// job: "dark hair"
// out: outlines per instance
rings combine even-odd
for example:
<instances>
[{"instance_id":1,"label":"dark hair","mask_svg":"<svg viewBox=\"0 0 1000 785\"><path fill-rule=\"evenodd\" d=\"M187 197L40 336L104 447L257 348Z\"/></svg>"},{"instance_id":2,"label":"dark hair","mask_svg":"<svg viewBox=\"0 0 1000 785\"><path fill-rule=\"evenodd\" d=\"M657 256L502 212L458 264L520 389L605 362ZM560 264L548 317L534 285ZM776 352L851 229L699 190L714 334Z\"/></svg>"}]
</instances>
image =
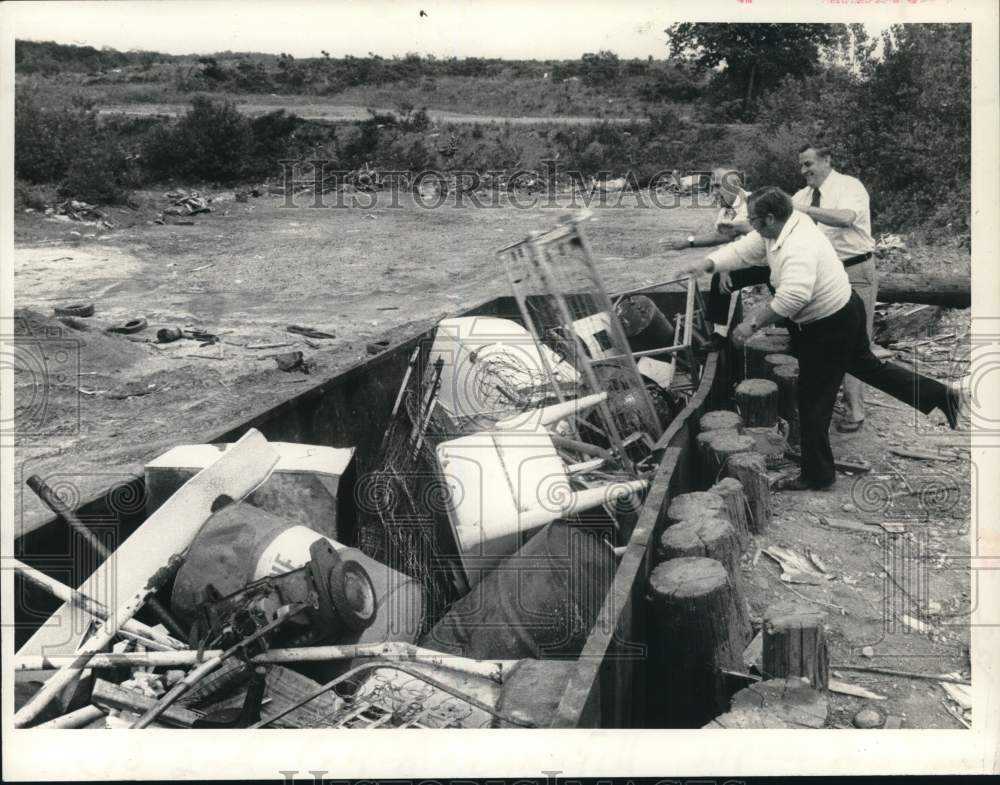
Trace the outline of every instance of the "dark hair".
<instances>
[{"instance_id":1,"label":"dark hair","mask_svg":"<svg viewBox=\"0 0 1000 785\"><path fill-rule=\"evenodd\" d=\"M765 216L770 213L779 221L787 220L793 210L792 201L788 194L778 187L774 186L766 186L754 191L751 195L749 201L749 213L752 218Z\"/></svg>"},{"instance_id":2,"label":"dark hair","mask_svg":"<svg viewBox=\"0 0 1000 785\"><path fill-rule=\"evenodd\" d=\"M815 151L818 157L825 159L830 159L831 155L831 148L827 146L812 143L808 143L799 149L799 155L811 149Z\"/></svg>"}]
</instances>

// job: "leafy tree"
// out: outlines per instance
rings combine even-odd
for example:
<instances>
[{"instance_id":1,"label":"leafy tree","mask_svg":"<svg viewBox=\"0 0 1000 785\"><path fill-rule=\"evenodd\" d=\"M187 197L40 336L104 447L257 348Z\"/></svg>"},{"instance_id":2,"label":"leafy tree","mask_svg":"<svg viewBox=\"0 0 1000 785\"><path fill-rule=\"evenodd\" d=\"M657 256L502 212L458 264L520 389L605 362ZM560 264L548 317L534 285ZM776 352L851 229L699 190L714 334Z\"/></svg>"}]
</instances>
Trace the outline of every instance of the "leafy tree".
<instances>
[{"instance_id":1,"label":"leafy tree","mask_svg":"<svg viewBox=\"0 0 1000 785\"><path fill-rule=\"evenodd\" d=\"M618 78L620 71L620 61L616 53L606 50L601 50L597 54L587 53L583 54L581 59L580 72L581 79L587 84L592 86L608 84Z\"/></svg>"},{"instance_id":2,"label":"leafy tree","mask_svg":"<svg viewBox=\"0 0 1000 785\"><path fill-rule=\"evenodd\" d=\"M244 162L252 147L252 133L249 122L230 102L217 103L198 95L193 99L191 108L175 126L158 129L150 136L143 155L153 175L165 178L186 178L196 181L214 180L221 182L234 182L244 174Z\"/></svg>"},{"instance_id":3,"label":"leafy tree","mask_svg":"<svg viewBox=\"0 0 1000 785\"><path fill-rule=\"evenodd\" d=\"M683 63L689 63L705 69L719 69L723 80L728 86L733 96L741 101L744 116L750 117L754 100L779 83L786 75L801 76L813 73L820 63L822 49L842 42L847 32L843 25L829 24L779 24L677 23L666 29L671 56Z\"/></svg>"}]
</instances>

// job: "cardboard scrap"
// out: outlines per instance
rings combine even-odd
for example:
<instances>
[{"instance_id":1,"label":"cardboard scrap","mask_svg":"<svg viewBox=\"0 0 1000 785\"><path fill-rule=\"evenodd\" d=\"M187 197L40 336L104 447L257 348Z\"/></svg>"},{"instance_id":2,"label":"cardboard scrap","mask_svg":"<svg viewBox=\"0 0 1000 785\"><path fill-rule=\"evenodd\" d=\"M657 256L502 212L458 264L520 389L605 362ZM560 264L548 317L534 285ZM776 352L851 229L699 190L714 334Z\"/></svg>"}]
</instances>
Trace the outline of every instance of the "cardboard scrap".
<instances>
[{"instance_id":1,"label":"cardboard scrap","mask_svg":"<svg viewBox=\"0 0 1000 785\"><path fill-rule=\"evenodd\" d=\"M797 583L815 585L821 585L832 577L818 571L814 565L804 557L791 549L781 546L771 546L761 551L778 563L782 570L780 577L782 581L789 583Z\"/></svg>"},{"instance_id":2,"label":"cardboard scrap","mask_svg":"<svg viewBox=\"0 0 1000 785\"><path fill-rule=\"evenodd\" d=\"M824 525L835 528L869 534L874 534L879 533L879 527L875 525L871 525L850 519L824 516L820 516L820 522Z\"/></svg>"},{"instance_id":3,"label":"cardboard scrap","mask_svg":"<svg viewBox=\"0 0 1000 785\"><path fill-rule=\"evenodd\" d=\"M918 619L905 614L900 614L898 618L902 622L907 626L916 631L922 633L929 632L931 628L926 624Z\"/></svg>"},{"instance_id":4,"label":"cardboard scrap","mask_svg":"<svg viewBox=\"0 0 1000 785\"><path fill-rule=\"evenodd\" d=\"M938 682L952 700L961 707L963 711L972 709L972 691L970 686L957 684L946 682Z\"/></svg>"}]
</instances>

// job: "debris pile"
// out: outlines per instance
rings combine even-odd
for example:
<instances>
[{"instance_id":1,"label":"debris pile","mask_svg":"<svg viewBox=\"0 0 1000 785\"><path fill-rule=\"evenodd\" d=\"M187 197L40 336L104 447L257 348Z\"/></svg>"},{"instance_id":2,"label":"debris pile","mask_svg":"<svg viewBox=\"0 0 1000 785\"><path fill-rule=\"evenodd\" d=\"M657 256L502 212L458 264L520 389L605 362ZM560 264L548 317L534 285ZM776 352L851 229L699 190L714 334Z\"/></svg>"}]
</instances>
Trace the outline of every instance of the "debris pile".
<instances>
[{"instance_id":1,"label":"debris pile","mask_svg":"<svg viewBox=\"0 0 1000 785\"><path fill-rule=\"evenodd\" d=\"M183 191L176 191L165 194L165 198L170 200L170 205L162 211L164 215L177 216L189 216L213 211L209 204L213 200L202 196L196 191L187 192Z\"/></svg>"},{"instance_id":2,"label":"debris pile","mask_svg":"<svg viewBox=\"0 0 1000 785\"><path fill-rule=\"evenodd\" d=\"M82 201L70 199L59 203L52 207L48 207L44 210L44 214L51 217L55 220L71 221L90 226L100 226L106 228L114 228L115 225L102 210L95 206Z\"/></svg>"}]
</instances>

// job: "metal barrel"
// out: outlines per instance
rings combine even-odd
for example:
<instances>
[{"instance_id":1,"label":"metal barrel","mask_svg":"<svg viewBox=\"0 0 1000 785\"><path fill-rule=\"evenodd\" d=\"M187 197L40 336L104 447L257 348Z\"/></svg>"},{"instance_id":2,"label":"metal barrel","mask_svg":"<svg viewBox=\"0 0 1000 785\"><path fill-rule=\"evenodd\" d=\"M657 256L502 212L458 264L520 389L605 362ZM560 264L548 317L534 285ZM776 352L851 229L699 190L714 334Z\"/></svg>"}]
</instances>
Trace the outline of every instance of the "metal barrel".
<instances>
[{"instance_id":1,"label":"metal barrel","mask_svg":"<svg viewBox=\"0 0 1000 785\"><path fill-rule=\"evenodd\" d=\"M662 312L649 297L642 295L630 295L621 299L617 306L618 315L633 351L643 351L670 346L675 343L673 326Z\"/></svg>"},{"instance_id":2,"label":"metal barrel","mask_svg":"<svg viewBox=\"0 0 1000 785\"><path fill-rule=\"evenodd\" d=\"M457 602L421 641L421 646L470 658L505 659L572 657L579 654L597 618L614 576L615 562L612 550L597 529L559 520L548 525L476 584L472 591Z\"/></svg>"}]
</instances>

